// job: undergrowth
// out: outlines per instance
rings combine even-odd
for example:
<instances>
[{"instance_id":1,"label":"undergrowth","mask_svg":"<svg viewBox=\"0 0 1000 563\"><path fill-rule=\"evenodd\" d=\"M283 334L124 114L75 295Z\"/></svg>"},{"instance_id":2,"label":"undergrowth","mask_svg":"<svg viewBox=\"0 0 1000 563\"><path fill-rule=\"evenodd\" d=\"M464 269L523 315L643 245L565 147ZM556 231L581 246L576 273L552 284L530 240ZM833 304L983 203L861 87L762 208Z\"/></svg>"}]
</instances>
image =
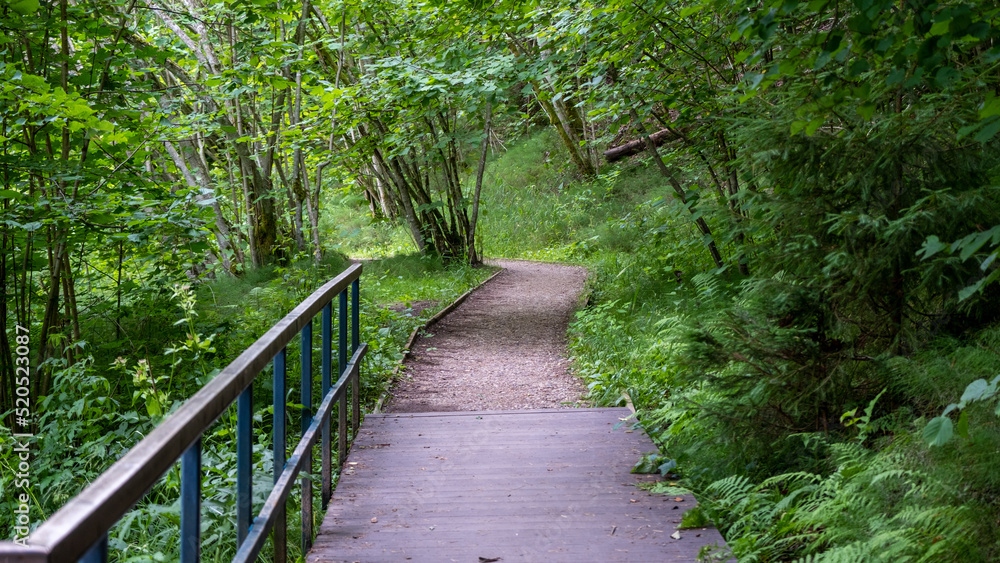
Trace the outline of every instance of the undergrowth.
<instances>
[{"instance_id":1,"label":"undergrowth","mask_svg":"<svg viewBox=\"0 0 1000 563\"><path fill-rule=\"evenodd\" d=\"M787 246L771 250L768 232L757 232L757 274L747 278L730 269L714 270L685 209L676 205L654 170L638 158L585 183L557 165L558 146L548 132L523 140L489 168L492 192L484 192L484 240L490 254L576 262L589 267L589 306L578 312L571 328L570 353L595 405L635 404L650 436L661 447L660 463L697 494L704 511L724 533L731 551L741 561L952 561L992 561L1000 557L1000 475L996 462L1000 433L994 402L969 404L965 437L931 449L922 436L926 424L975 380L991 381L1000 371L1000 331L960 312L933 325L916 325L898 354L870 345L876 332L841 320L847 316L878 327L879 318L848 300L852 309L829 312L832 299L844 299L807 276L812 265L792 262L793 272L777 266L800 250ZM725 241L726 223L706 210L710 222ZM772 263L766 261L773 252L785 253ZM733 259L724 243L721 248L727 262ZM794 244L816 245L804 237Z\"/></svg>"}]
</instances>

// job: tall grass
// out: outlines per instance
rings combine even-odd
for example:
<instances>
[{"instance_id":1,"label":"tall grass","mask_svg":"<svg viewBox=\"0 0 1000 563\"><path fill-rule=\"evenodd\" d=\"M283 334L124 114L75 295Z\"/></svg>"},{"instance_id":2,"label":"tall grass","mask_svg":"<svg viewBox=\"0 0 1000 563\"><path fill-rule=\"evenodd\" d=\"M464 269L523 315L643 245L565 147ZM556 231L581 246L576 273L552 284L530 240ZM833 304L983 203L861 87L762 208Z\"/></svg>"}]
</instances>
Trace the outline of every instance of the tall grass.
<instances>
[{"instance_id":1,"label":"tall grass","mask_svg":"<svg viewBox=\"0 0 1000 563\"><path fill-rule=\"evenodd\" d=\"M639 203L663 193L662 182L653 170L640 164L607 170L592 181L585 181L577 176L554 133L546 129L512 144L508 151L487 166L481 205L483 212L478 235L486 256L579 261L579 247L596 238L610 239L617 234L609 225L610 220L627 215Z\"/></svg>"},{"instance_id":2,"label":"tall grass","mask_svg":"<svg viewBox=\"0 0 1000 563\"><path fill-rule=\"evenodd\" d=\"M379 259L416 252L416 247L408 232L401 223L372 217L368 203L361 195L343 190L331 190L324 204L320 222L322 232L326 233L324 245L326 249L360 259Z\"/></svg>"}]
</instances>

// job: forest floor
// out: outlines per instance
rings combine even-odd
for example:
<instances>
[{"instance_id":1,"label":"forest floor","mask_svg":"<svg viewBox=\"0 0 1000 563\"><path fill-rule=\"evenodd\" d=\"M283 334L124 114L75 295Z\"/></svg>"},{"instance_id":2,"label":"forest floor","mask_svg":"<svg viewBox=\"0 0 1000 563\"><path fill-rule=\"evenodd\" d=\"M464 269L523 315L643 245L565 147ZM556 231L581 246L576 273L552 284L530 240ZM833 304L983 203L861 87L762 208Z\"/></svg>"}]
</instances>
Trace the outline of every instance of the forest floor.
<instances>
[{"instance_id":1,"label":"forest floor","mask_svg":"<svg viewBox=\"0 0 1000 563\"><path fill-rule=\"evenodd\" d=\"M582 382L570 373L566 349L568 324L580 300L587 274L582 267L504 260L493 263L503 268L502 272L470 295L462 304L418 337L404 365L404 378L394 387L384 412L395 413L530 409L586 406L581 399L586 390Z\"/></svg>"}]
</instances>

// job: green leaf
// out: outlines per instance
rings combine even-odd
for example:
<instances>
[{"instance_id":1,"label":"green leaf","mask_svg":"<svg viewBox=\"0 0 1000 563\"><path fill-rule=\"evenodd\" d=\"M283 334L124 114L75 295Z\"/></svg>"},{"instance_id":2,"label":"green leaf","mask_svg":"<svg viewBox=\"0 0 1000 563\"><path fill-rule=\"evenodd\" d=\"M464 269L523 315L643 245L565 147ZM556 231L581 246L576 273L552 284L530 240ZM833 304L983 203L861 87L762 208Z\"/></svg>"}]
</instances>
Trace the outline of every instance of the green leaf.
<instances>
[{"instance_id":1,"label":"green leaf","mask_svg":"<svg viewBox=\"0 0 1000 563\"><path fill-rule=\"evenodd\" d=\"M955 245L961 247L960 259L964 261L970 257L976 252L988 241L993 237L994 228L974 235L967 236Z\"/></svg>"},{"instance_id":2,"label":"green leaf","mask_svg":"<svg viewBox=\"0 0 1000 563\"><path fill-rule=\"evenodd\" d=\"M857 59L851 64L849 72L850 76L858 76L865 72L869 71L871 68L871 66L867 60L861 59Z\"/></svg>"},{"instance_id":3,"label":"green leaf","mask_svg":"<svg viewBox=\"0 0 1000 563\"><path fill-rule=\"evenodd\" d=\"M923 438L931 447L940 446L948 442L953 435L953 424L950 418L942 416L933 418L923 429Z\"/></svg>"},{"instance_id":4,"label":"green leaf","mask_svg":"<svg viewBox=\"0 0 1000 563\"><path fill-rule=\"evenodd\" d=\"M21 78L22 84L28 89L34 92L42 94L49 92L50 88L49 84L41 77L24 73Z\"/></svg>"},{"instance_id":5,"label":"green leaf","mask_svg":"<svg viewBox=\"0 0 1000 563\"><path fill-rule=\"evenodd\" d=\"M898 85L902 83L906 76L906 69L896 69L889 74L886 80L886 85L889 87L893 87Z\"/></svg>"},{"instance_id":6,"label":"green leaf","mask_svg":"<svg viewBox=\"0 0 1000 563\"><path fill-rule=\"evenodd\" d=\"M816 58L813 68L814 72L820 70L831 60L832 56L831 52L823 51Z\"/></svg>"},{"instance_id":7,"label":"green leaf","mask_svg":"<svg viewBox=\"0 0 1000 563\"><path fill-rule=\"evenodd\" d=\"M748 86L751 90L756 88L761 83L764 78L765 74L755 73L747 73L746 77L748 80Z\"/></svg>"},{"instance_id":8,"label":"green leaf","mask_svg":"<svg viewBox=\"0 0 1000 563\"><path fill-rule=\"evenodd\" d=\"M812 136L824 122L826 120L823 118L816 118L809 122L805 130L807 136Z\"/></svg>"},{"instance_id":9,"label":"green leaf","mask_svg":"<svg viewBox=\"0 0 1000 563\"><path fill-rule=\"evenodd\" d=\"M975 283L960 290L958 294L958 298L960 302L965 300L980 291L984 284L985 279L981 279Z\"/></svg>"},{"instance_id":10,"label":"green leaf","mask_svg":"<svg viewBox=\"0 0 1000 563\"><path fill-rule=\"evenodd\" d=\"M989 267L996 259L998 256L998 252L994 250L994 252L987 256L987 258L981 263L980 268L982 271L986 271Z\"/></svg>"},{"instance_id":11,"label":"green leaf","mask_svg":"<svg viewBox=\"0 0 1000 563\"><path fill-rule=\"evenodd\" d=\"M855 416L858 408L855 408L842 414L840 422L846 426L852 426L856 421ZM847 421L845 424L845 419Z\"/></svg>"},{"instance_id":12,"label":"green leaf","mask_svg":"<svg viewBox=\"0 0 1000 563\"><path fill-rule=\"evenodd\" d=\"M630 473L637 474L653 474L658 472L662 456L659 454L654 452L645 454L642 457L633 467L630 471Z\"/></svg>"},{"instance_id":13,"label":"green leaf","mask_svg":"<svg viewBox=\"0 0 1000 563\"><path fill-rule=\"evenodd\" d=\"M21 15L30 15L36 12L40 6L39 0L13 0L9 5L11 9Z\"/></svg>"},{"instance_id":14,"label":"green leaf","mask_svg":"<svg viewBox=\"0 0 1000 563\"><path fill-rule=\"evenodd\" d=\"M969 439L968 426L968 420L967 411L963 411L959 417L958 423L956 427L956 433L960 436L965 439Z\"/></svg>"},{"instance_id":15,"label":"green leaf","mask_svg":"<svg viewBox=\"0 0 1000 563\"><path fill-rule=\"evenodd\" d=\"M982 126L982 122L978 122L971 125L960 128L957 133L956 137L957 141L962 139L974 131L978 129Z\"/></svg>"},{"instance_id":16,"label":"green leaf","mask_svg":"<svg viewBox=\"0 0 1000 563\"><path fill-rule=\"evenodd\" d=\"M681 524L677 527L681 529L702 528L711 525L711 521L707 514L704 511L703 507L699 505L688 510L682 514Z\"/></svg>"},{"instance_id":17,"label":"green leaf","mask_svg":"<svg viewBox=\"0 0 1000 563\"><path fill-rule=\"evenodd\" d=\"M984 119L996 115L1000 115L1000 98L996 97L985 100L982 108L980 109L979 114L980 119Z\"/></svg>"},{"instance_id":18,"label":"green leaf","mask_svg":"<svg viewBox=\"0 0 1000 563\"><path fill-rule=\"evenodd\" d=\"M936 235L930 235L926 240L917 254L923 254L922 259L927 259L941 251L949 249L950 245L945 243L942 243Z\"/></svg>"},{"instance_id":19,"label":"green leaf","mask_svg":"<svg viewBox=\"0 0 1000 563\"><path fill-rule=\"evenodd\" d=\"M985 394L989 391L989 385L985 379L977 379L967 386L960 400L966 403L982 399Z\"/></svg>"},{"instance_id":20,"label":"green leaf","mask_svg":"<svg viewBox=\"0 0 1000 563\"><path fill-rule=\"evenodd\" d=\"M929 32L929 36L937 36L942 35L948 32L950 23L953 19L949 18L945 20L935 23L931 28Z\"/></svg>"},{"instance_id":21,"label":"green leaf","mask_svg":"<svg viewBox=\"0 0 1000 563\"><path fill-rule=\"evenodd\" d=\"M948 88L954 85L961 78L961 74L957 69L950 67L941 67L935 75L935 81L938 86L942 88Z\"/></svg>"},{"instance_id":22,"label":"green leaf","mask_svg":"<svg viewBox=\"0 0 1000 563\"><path fill-rule=\"evenodd\" d=\"M657 469L660 474L665 476L671 471L677 467L677 463L676 460L670 459L659 465Z\"/></svg>"},{"instance_id":23,"label":"green leaf","mask_svg":"<svg viewBox=\"0 0 1000 563\"><path fill-rule=\"evenodd\" d=\"M699 4L694 6L690 6L682 9L680 12L680 16L683 18L690 16L699 12L703 10L705 6L704 4Z\"/></svg>"},{"instance_id":24,"label":"green leaf","mask_svg":"<svg viewBox=\"0 0 1000 563\"><path fill-rule=\"evenodd\" d=\"M987 124L978 132L974 138L977 142L984 143L990 140L1000 129L1000 119L996 116L991 116L991 122Z\"/></svg>"}]
</instances>

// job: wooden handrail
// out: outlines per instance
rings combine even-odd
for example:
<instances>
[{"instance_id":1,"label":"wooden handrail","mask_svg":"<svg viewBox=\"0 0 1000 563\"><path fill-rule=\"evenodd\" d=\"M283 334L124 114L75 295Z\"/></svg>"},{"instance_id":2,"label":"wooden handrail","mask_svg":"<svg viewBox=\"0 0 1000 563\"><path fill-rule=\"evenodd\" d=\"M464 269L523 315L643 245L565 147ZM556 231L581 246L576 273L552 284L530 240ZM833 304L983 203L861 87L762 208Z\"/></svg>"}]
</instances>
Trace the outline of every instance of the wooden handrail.
<instances>
[{"instance_id":1,"label":"wooden handrail","mask_svg":"<svg viewBox=\"0 0 1000 563\"><path fill-rule=\"evenodd\" d=\"M78 560L94 547L106 549L107 533L153 486L251 384L258 375L319 312L329 313L328 305L339 295L345 296L350 288L354 298L353 362L347 366L341 361L342 379L323 395L343 397L345 383L358 377L358 364L366 349L358 343L358 282L362 269L362 264L354 264L303 301L248 348L236 359L92 483L36 529L27 540L27 547L8 542L0 542L0 561L64 563ZM341 299L341 319L345 318L345 299ZM324 356L324 373L328 370L330 356ZM310 436L310 447L317 437L314 431ZM325 417L318 413L317 419L329 418L329 408ZM329 326L329 320L324 317L324 330ZM340 329L344 335L346 328L342 322Z\"/></svg>"}]
</instances>

